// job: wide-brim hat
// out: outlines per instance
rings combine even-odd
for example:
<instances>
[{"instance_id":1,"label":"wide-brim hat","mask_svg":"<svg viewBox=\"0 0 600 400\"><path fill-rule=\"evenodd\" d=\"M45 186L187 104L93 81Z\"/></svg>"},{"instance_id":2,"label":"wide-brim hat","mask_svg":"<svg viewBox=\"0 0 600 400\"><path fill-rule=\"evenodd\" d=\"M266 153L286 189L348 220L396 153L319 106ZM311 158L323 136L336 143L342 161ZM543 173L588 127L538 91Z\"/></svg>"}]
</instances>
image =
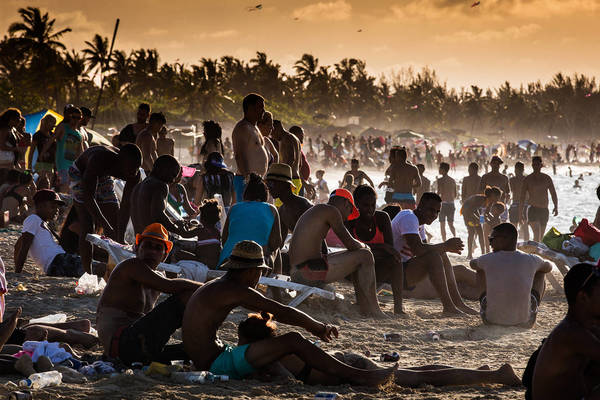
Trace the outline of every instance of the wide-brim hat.
<instances>
[{"instance_id":1,"label":"wide-brim hat","mask_svg":"<svg viewBox=\"0 0 600 400\"><path fill-rule=\"evenodd\" d=\"M138 247L143 239L148 238L156 240L161 242L165 245L167 254L170 252L173 246L172 242L168 240L168 233L162 224L158 223L152 223L146 227L142 233L136 235L136 244Z\"/></svg>"},{"instance_id":2,"label":"wide-brim hat","mask_svg":"<svg viewBox=\"0 0 600 400\"><path fill-rule=\"evenodd\" d=\"M227 270L237 270L257 268L272 270L269 266L264 263L264 258L262 248L258 243L248 240L237 242L227 260L220 267L220 269Z\"/></svg>"},{"instance_id":3,"label":"wide-brim hat","mask_svg":"<svg viewBox=\"0 0 600 400\"><path fill-rule=\"evenodd\" d=\"M290 166L286 164L280 163L274 163L270 165L264 180L275 180L285 182L290 184L295 187L296 187L292 179L292 171Z\"/></svg>"}]
</instances>

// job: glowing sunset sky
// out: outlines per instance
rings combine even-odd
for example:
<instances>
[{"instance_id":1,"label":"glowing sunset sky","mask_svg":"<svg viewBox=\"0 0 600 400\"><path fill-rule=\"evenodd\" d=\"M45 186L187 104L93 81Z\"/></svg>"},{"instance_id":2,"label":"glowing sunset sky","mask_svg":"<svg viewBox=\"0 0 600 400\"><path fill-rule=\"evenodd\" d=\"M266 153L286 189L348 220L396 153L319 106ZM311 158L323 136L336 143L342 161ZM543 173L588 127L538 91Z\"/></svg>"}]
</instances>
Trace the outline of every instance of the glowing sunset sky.
<instances>
[{"instance_id":1,"label":"glowing sunset sky","mask_svg":"<svg viewBox=\"0 0 600 400\"><path fill-rule=\"evenodd\" d=\"M66 45L80 49L96 32L110 37L117 16L122 20L115 48L127 50L134 48L157 48L163 61L195 62L201 58L231 55L249 60L257 50L264 51L286 71L290 71L294 61L307 51L319 58L321 64L332 64L345 57L364 58L370 71L378 75L411 65L417 68L427 65L436 69L440 77L454 87L476 84L483 86L497 86L506 79L515 84L540 79L545 82L556 72L595 74L600 70L599 32L600 0L482 0L478 7L471 8L472 0L330 0L323 1L291 0L262 0L262 10L249 12L248 8L261 3L242 0L146 0L142 1L120 0L0 0L0 31L4 34L10 23L19 20L16 9L32 5L48 11L57 21L57 28L70 27L74 30L63 38Z\"/></svg>"}]
</instances>

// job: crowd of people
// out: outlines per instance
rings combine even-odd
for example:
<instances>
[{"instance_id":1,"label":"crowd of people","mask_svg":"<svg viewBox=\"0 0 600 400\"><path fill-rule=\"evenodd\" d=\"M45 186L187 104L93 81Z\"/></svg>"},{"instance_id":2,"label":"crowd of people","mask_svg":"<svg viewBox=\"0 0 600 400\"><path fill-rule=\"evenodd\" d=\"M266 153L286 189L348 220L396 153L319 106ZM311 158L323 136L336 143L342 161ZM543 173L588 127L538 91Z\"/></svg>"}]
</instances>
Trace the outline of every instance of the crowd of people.
<instances>
[{"instance_id":1,"label":"crowd of people","mask_svg":"<svg viewBox=\"0 0 600 400\"><path fill-rule=\"evenodd\" d=\"M68 343L90 345L98 341L106 356L126 364L190 360L196 368L241 379L277 369L309 383L377 385L389 379L406 386L492 383L517 384L521 382L508 363L497 370L474 370L435 365L411 368L382 368L360 357L350 360L335 358L295 331L277 337L272 319L301 328L327 342L337 337L338 330L280 302L283 294L273 290L270 298L255 290L262 275L288 274L293 282L321 288L336 282L352 282L359 311L365 318L390 319L378 303L378 288L385 283L391 285L395 315L404 315L403 300L408 297L439 298L443 315L479 316L484 324L530 328L534 325L545 290L545 276L553 266L538 256L517 251L518 236L540 242L549 220L549 194L553 204L552 214L558 215L558 200L551 176L542 172L545 157L556 158L557 148L538 147L533 157L523 157L523 148L508 146L506 156L530 160L534 173L524 176L524 163L517 162L509 178L499 151L489 159L489 172L478 175L487 155L471 147L462 155L470 164L460 186L451 175L456 158L442 159L425 143L424 164L418 150L381 141L376 147L371 140L333 139L334 147L319 137L315 141L333 164L341 156L333 150L345 146L357 153L339 185L327 184L324 169L310 175L316 150L300 125L286 129L258 94L248 94L242 102L243 117L234 127L230 141L222 139L221 125L211 120L203 124L206 139L200 150L201 163L185 166L174 157L175 141L167 135L165 115L141 103L135 121L111 139L114 146L90 145L85 127L92 115L86 107L67 106L60 124L51 116L44 117L35 136L24 133L21 112L11 108L0 115L0 160L4 175L0 198L13 221L24 224L14 252L15 272L21 272L28 256L48 275L78 277L85 272L108 278L97 308L98 339L89 334L89 321L70 326L27 328L27 332L16 331L18 312L0 325L0 341L4 346L18 332L17 342L42 333ZM567 381L596 382L591 366L600 345L594 333L595 299L600 274L596 268L583 263L572 268L564 279L570 312L542 346L530 383L534 399L587 397L592 386L572 387ZM129 220L133 231L135 257L107 269L107 254L86 241L88 233L100 233L125 246ZM206 283L158 273L159 263L192 260L227 273ZM240 324L238 345L222 345L216 333L231 310L239 306L257 312ZM372 150L389 156L384 180L377 187L385 187L385 206L377 208L376 184L360 165L373 162ZM457 207L466 227L468 267L452 264L450 253L460 254L466 246L454 226ZM433 244L426 229L439 218L442 242ZM0 365L23 371L23 361L0 357ZM440 175L433 183L422 174L435 161ZM181 344L168 344L175 330L183 331ZM467 305L464 299L479 300L479 311ZM56 231L58 219L63 221L59 235ZM474 258L477 245L483 255ZM169 296L159 303L161 292Z\"/></svg>"}]
</instances>

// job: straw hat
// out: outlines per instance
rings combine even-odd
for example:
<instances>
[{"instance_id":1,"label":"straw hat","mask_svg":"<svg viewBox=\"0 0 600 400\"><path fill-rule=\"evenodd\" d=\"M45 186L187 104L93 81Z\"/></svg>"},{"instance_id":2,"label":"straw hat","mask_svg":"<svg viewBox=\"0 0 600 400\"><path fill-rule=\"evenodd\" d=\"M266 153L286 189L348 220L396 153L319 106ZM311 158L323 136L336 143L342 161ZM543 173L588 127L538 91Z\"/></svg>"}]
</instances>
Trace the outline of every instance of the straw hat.
<instances>
[{"instance_id":1,"label":"straw hat","mask_svg":"<svg viewBox=\"0 0 600 400\"><path fill-rule=\"evenodd\" d=\"M285 182L295 186L292 180L292 171L290 166L286 164L280 163L274 163L269 166L265 179L266 180L275 180Z\"/></svg>"},{"instance_id":2,"label":"straw hat","mask_svg":"<svg viewBox=\"0 0 600 400\"><path fill-rule=\"evenodd\" d=\"M221 265L220 269L229 270L235 270L255 268L261 268L269 270L272 269L264 263L264 260L262 248L257 242L246 240L236 243L227 261Z\"/></svg>"},{"instance_id":3,"label":"straw hat","mask_svg":"<svg viewBox=\"0 0 600 400\"><path fill-rule=\"evenodd\" d=\"M161 242L165 245L167 254L172 250L173 244L172 242L168 240L168 233L166 229L159 223L152 223L145 228L142 234L136 234L136 245L140 246L139 245L144 238L150 238Z\"/></svg>"}]
</instances>

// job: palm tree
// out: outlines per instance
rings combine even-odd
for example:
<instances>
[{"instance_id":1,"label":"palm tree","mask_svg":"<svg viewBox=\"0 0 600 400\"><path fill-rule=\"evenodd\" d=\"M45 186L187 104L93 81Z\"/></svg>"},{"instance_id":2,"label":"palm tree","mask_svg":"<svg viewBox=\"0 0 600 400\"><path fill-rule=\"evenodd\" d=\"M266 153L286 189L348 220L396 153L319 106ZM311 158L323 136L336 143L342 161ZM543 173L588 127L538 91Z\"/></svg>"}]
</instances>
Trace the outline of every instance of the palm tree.
<instances>
[{"instance_id":1,"label":"palm tree","mask_svg":"<svg viewBox=\"0 0 600 400\"><path fill-rule=\"evenodd\" d=\"M80 104L80 90L82 82L86 79L85 70L85 59L79 53L74 50L70 52L66 52L64 56L64 66L65 76L70 82L75 93L75 104Z\"/></svg>"},{"instance_id":2,"label":"palm tree","mask_svg":"<svg viewBox=\"0 0 600 400\"><path fill-rule=\"evenodd\" d=\"M310 85L310 84L317 73L319 68L319 59L310 54L303 54L300 60L297 61L294 65L294 69L299 79L302 84Z\"/></svg>"},{"instance_id":3,"label":"palm tree","mask_svg":"<svg viewBox=\"0 0 600 400\"><path fill-rule=\"evenodd\" d=\"M99 72L102 77L102 73L107 69L108 60L107 60L109 48L108 42L108 38L96 34L91 41L86 41L87 48L83 49L83 54L85 54L85 59L88 66L88 71L95 71L92 80L94 80Z\"/></svg>"}]
</instances>

